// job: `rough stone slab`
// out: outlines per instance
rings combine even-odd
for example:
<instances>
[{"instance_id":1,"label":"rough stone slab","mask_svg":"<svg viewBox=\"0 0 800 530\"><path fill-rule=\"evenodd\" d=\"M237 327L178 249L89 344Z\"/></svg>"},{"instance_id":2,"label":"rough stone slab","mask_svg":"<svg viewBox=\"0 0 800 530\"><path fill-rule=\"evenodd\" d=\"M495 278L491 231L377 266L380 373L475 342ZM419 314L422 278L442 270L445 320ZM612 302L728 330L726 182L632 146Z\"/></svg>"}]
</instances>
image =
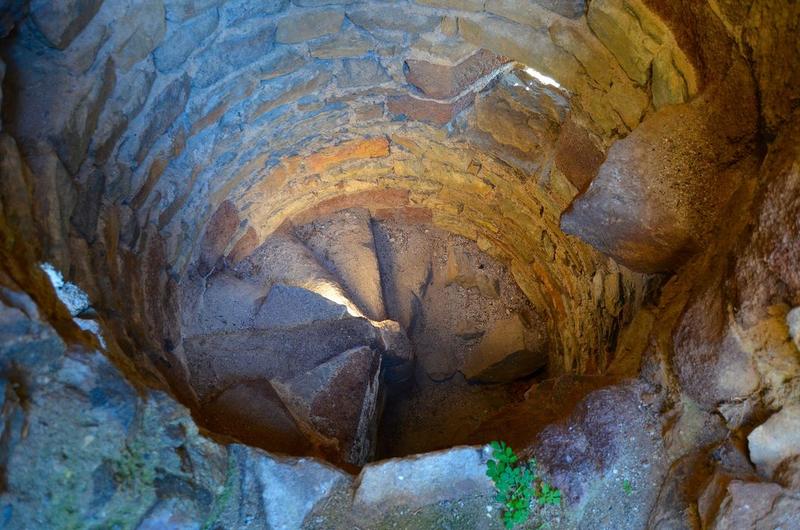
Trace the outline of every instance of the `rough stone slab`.
<instances>
[{"instance_id":1,"label":"rough stone slab","mask_svg":"<svg viewBox=\"0 0 800 530\"><path fill-rule=\"evenodd\" d=\"M444 501L479 495L490 495L494 490L493 482L486 476L486 462L490 455L489 450L477 447L457 447L448 450L418 455L400 459L393 459L365 466L358 477L353 504L354 508L366 514L379 514L386 510L399 507L414 509Z\"/></svg>"},{"instance_id":2,"label":"rough stone slab","mask_svg":"<svg viewBox=\"0 0 800 530\"><path fill-rule=\"evenodd\" d=\"M545 352L531 348L527 343L526 336L526 329L519 314L515 314L511 318L495 322L493 326L483 337L477 348L466 356L461 371L470 381L489 382L508 382L529 375L547 365L547 356Z\"/></svg>"},{"instance_id":3,"label":"rough stone slab","mask_svg":"<svg viewBox=\"0 0 800 530\"><path fill-rule=\"evenodd\" d=\"M52 46L62 50L67 48L75 38L90 22L103 4L103 0L33 0L30 5L30 15L38 28Z\"/></svg>"},{"instance_id":4,"label":"rough stone slab","mask_svg":"<svg viewBox=\"0 0 800 530\"><path fill-rule=\"evenodd\" d=\"M347 307L350 315L361 315L360 311L350 299L330 272L317 259L310 249L295 237L292 231L282 231L272 235L254 252L236 267L243 274L257 278L266 283L282 283L310 289L324 294L327 298ZM308 163L314 163L310 158Z\"/></svg>"},{"instance_id":5,"label":"rough stone slab","mask_svg":"<svg viewBox=\"0 0 800 530\"><path fill-rule=\"evenodd\" d=\"M335 36L330 40L317 44L311 45L309 51L312 57L323 59L328 59L363 56L376 46L374 41L355 29L351 28L340 33Z\"/></svg>"},{"instance_id":6,"label":"rough stone slab","mask_svg":"<svg viewBox=\"0 0 800 530\"><path fill-rule=\"evenodd\" d=\"M320 444L320 449L336 461L356 465L364 465L374 455L378 417L378 398L381 360L379 355L369 347L360 347L342 353L302 375L285 382L274 381L273 385L283 401L313 442Z\"/></svg>"},{"instance_id":7,"label":"rough stone slab","mask_svg":"<svg viewBox=\"0 0 800 530\"><path fill-rule=\"evenodd\" d=\"M216 432L234 437L242 442L267 450L296 455L301 455L311 450L311 445L287 408L271 384L264 379L235 383L201 406L201 415L208 426Z\"/></svg>"},{"instance_id":8,"label":"rough stone slab","mask_svg":"<svg viewBox=\"0 0 800 530\"><path fill-rule=\"evenodd\" d=\"M651 36L646 34L635 14L630 11L621 0L598 0L590 4L587 16L588 24L601 41L616 57L627 74L635 81L641 85L645 84L649 76L650 66L658 46Z\"/></svg>"},{"instance_id":9,"label":"rough stone slab","mask_svg":"<svg viewBox=\"0 0 800 530\"><path fill-rule=\"evenodd\" d=\"M457 114L470 105L474 100L474 93L469 93L457 101L448 103L417 98L413 96L409 95L400 96L389 98L387 102L387 108L391 113L399 116L403 116L410 120L419 121L439 125L444 125L453 120Z\"/></svg>"},{"instance_id":10,"label":"rough stone slab","mask_svg":"<svg viewBox=\"0 0 800 530\"><path fill-rule=\"evenodd\" d=\"M767 477L771 477L781 462L795 456L800 455L800 404L787 406L774 414L765 422L752 431L748 437L748 445L751 459L761 474Z\"/></svg>"},{"instance_id":11,"label":"rough stone slab","mask_svg":"<svg viewBox=\"0 0 800 530\"><path fill-rule=\"evenodd\" d=\"M127 12L125 18L119 21L119 26L125 28L131 33L117 45L114 56L117 67L126 72L135 64L145 59L148 55L164 38L166 29L164 5L162 0L146 0L136 4L131 11Z\"/></svg>"},{"instance_id":12,"label":"rough stone slab","mask_svg":"<svg viewBox=\"0 0 800 530\"><path fill-rule=\"evenodd\" d=\"M139 147L134 158L139 162L143 161L152 146L161 135L169 129L177 118L183 111L189 97L190 87L190 77L185 74L167 85L155 99L152 105L147 111L150 118L145 128L138 137Z\"/></svg>"},{"instance_id":13,"label":"rough stone slab","mask_svg":"<svg viewBox=\"0 0 800 530\"><path fill-rule=\"evenodd\" d=\"M206 225L203 239L201 243L201 249L199 261L200 274L207 274L223 254L230 240L235 233L240 221L237 207L231 201L225 200L219 206Z\"/></svg>"},{"instance_id":14,"label":"rough stone slab","mask_svg":"<svg viewBox=\"0 0 800 530\"><path fill-rule=\"evenodd\" d=\"M328 299L310 290L276 283L270 290L263 304L256 315L253 324L256 328L285 327L293 327L308 324L322 320L337 320L348 316L347 308Z\"/></svg>"},{"instance_id":15,"label":"rough stone slab","mask_svg":"<svg viewBox=\"0 0 800 530\"><path fill-rule=\"evenodd\" d=\"M337 9L323 9L319 10L298 12L287 16L279 20L277 28L276 39L278 43L291 44L298 43L336 33L340 30L344 17L344 11Z\"/></svg>"},{"instance_id":16,"label":"rough stone slab","mask_svg":"<svg viewBox=\"0 0 800 530\"><path fill-rule=\"evenodd\" d=\"M237 381L262 378L267 379L287 380L302 374L331 359L341 352L364 345L377 344L376 330L368 320L359 318L348 318L343 320L323 321L290 329L278 328L267 330L253 329L195 336L183 341L188 362L192 366L193 384L200 395L223 389Z\"/></svg>"},{"instance_id":17,"label":"rough stone slab","mask_svg":"<svg viewBox=\"0 0 800 530\"><path fill-rule=\"evenodd\" d=\"M584 195L578 197L561 217L561 229L568 234L575 235L633 270L650 273L672 270L708 243L731 196L751 169L747 166L757 122L756 99L752 80L745 64L733 64L719 83L707 88L705 93L686 104L665 107L647 118L627 137L613 144L593 183Z\"/></svg>"},{"instance_id":18,"label":"rough stone slab","mask_svg":"<svg viewBox=\"0 0 800 530\"><path fill-rule=\"evenodd\" d=\"M351 479L348 475L332 467L310 459L279 459L260 454L251 461L262 491L262 500L267 520L266 525L269 530L293 530L301 528L304 520L309 513L338 487L347 485Z\"/></svg>"}]
</instances>

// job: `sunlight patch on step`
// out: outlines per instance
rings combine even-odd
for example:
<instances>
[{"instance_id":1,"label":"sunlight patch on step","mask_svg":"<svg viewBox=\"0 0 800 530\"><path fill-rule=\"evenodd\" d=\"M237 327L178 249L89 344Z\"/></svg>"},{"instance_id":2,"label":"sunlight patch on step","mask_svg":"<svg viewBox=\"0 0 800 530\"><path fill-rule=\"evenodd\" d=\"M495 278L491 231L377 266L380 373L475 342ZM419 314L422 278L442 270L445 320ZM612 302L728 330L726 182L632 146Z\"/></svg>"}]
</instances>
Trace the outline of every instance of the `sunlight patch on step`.
<instances>
[{"instance_id":1,"label":"sunlight patch on step","mask_svg":"<svg viewBox=\"0 0 800 530\"><path fill-rule=\"evenodd\" d=\"M540 72L528 66L525 66L524 71L527 74L536 79L541 83L545 85L553 86L557 88L561 88L561 85L554 79L550 77L546 76Z\"/></svg>"},{"instance_id":2,"label":"sunlight patch on step","mask_svg":"<svg viewBox=\"0 0 800 530\"><path fill-rule=\"evenodd\" d=\"M348 299L342 294L340 290L327 283L316 283L308 288L309 290L339 305L344 306L349 314L354 317L364 317L364 314Z\"/></svg>"}]
</instances>

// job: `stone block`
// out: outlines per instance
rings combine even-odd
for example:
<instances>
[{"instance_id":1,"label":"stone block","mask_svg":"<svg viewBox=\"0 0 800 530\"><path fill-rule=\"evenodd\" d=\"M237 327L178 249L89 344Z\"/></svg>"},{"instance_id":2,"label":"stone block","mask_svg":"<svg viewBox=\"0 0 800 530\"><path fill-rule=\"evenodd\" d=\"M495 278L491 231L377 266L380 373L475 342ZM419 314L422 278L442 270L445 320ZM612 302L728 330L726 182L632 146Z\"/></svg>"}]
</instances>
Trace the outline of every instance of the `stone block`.
<instances>
[{"instance_id":1,"label":"stone block","mask_svg":"<svg viewBox=\"0 0 800 530\"><path fill-rule=\"evenodd\" d=\"M331 59L347 57L356 57L364 55L376 47L374 41L355 29L351 29L342 32L336 35L329 40L311 45L309 51L312 57L323 59Z\"/></svg>"},{"instance_id":2,"label":"stone block","mask_svg":"<svg viewBox=\"0 0 800 530\"><path fill-rule=\"evenodd\" d=\"M381 286L381 277L377 260L371 227L371 221L368 210L360 208L339 211L316 219L313 223L298 228L297 232L321 263L341 281L345 290L358 308L370 319L380 321L386 318Z\"/></svg>"},{"instance_id":3,"label":"stone block","mask_svg":"<svg viewBox=\"0 0 800 530\"><path fill-rule=\"evenodd\" d=\"M383 66L376 59L343 59L342 70L336 76L337 86L341 88L375 87L391 80Z\"/></svg>"},{"instance_id":4,"label":"stone block","mask_svg":"<svg viewBox=\"0 0 800 530\"><path fill-rule=\"evenodd\" d=\"M302 454L310 449L310 445L292 416L268 381L262 380L234 383L211 400L202 406L202 414L208 426L219 433L234 436L241 441L267 450L291 454Z\"/></svg>"},{"instance_id":5,"label":"stone block","mask_svg":"<svg viewBox=\"0 0 800 530\"><path fill-rule=\"evenodd\" d=\"M53 47L63 50L67 48L77 35L83 31L99 10L104 0L63 0L59 1L43 0L34 0L29 4L30 15L39 30Z\"/></svg>"},{"instance_id":6,"label":"stone block","mask_svg":"<svg viewBox=\"0 0 800 530\"><path fill-rule=\"evenodd\" d=\"M102 111L116 86L116 75L113 64L110 60L101 69L91 86L74 108L70 109L67 104L63 110L69 111L61 130L52 131L51 136L60 159L71 174L77 173L85 157Z\"/></svg>"},{"instance_id":7,"label":"stone block","mask_svg":"<svg viewBox=\"0 0 800 530\"><path fill-rule=\"evenodd\" d=\"M750 458L761 474L770 479L781 462L800 455L800 405L789 405L774 414L764 423L754 429L748 437L748 443Z\"/></svg>"},{"instance_id":8,"label":"stone block","mask_svg":"<svg viewBox=\"0 0 800 530\"><path fill-rule=\"evenodd\" d=\"M500 67L506 60L487 50L480 50L456 65L438 64L424 60L410 59L406 61L407 68L406 75L408 82L420 89L427 96L439 99L449 99L459 94L478 80Z\"/></svg>"},{"instance_id":9,"label":"stone block","mask_svg":"<svg viewBox=\"0 0 800 530\"><path fill-rule=\"evenodd\" d=\"M136 4L127 14L125 18L118 23L129 32L128 36L117 45L114 55L116 66L126 73L135 64L145 59L160 43L163 39L166 31L165 14L163 0L147 0Z\"/></svg>"},{"instance_id":10,"label":"stone block","mask_svg":"<svg viewBox=\"0 0 800 530\"><path fill-rule=\"evenodd\" d=\"M224 201L210 218L206 226L201 246L199 261L199 266L201 274L205 274L212 269L224 252L239 225L239 217L238 210L234 204L230 201Z\"/></svg>"},{"instance_id":11,"label":"stone block","mask_svg":"<svg viewBox=\"0 0 800 530\"><path fill-rule=\"evenodd\" d=\"M264 493L263 500L267 528L278 530L300 529L307 515L318 505L333 494L338 487L347 487L352 479L340 470L311 459L281 459L260 455L253 462L254 471Z\"/></svg>"},{"instance_id":12,"label":"stone block","mask_svg":"<svg viewBox=\"0 0 800 530\"><path fill-rule=\"evenodd\" d=\"M191 54L199 48L201 43L216 29L219 19L217 11L213 10L184 24L170 23L163 43L155 51L153 55L156 68L161 72L168 72L177 68L185 62Z\"/></svg>"},{"instance_id":13,"label":"stone block","mask_svg":"<svg viewBox=\"0 0 800 530\"><path fill-rule=\"evenodd\" d=\"M291 44L303 42L324 36L336 33L340 30L344 17L344 12L340 9L322 9L297 12L280 19L277 26L276 40L280 43Z\"/></svg>"},{"instance_id":14,"label":"stone block","mask_svg":"<svg viewBox=\"0 0 800 530\"><path fill-rule=\"evenodd\" d=\"M418 98L410 95L398 96L389 98L387 102L387 108L390 113L404 117L410 120L417 121L439 125L444 125L448 123L462 110L470 105L474 99L474 93L468 93L460 99L454 102L447 103L423 99Z\"/></svg>"},{"instance_id":15,"label":"stone block","mask_svg":"<svg viewBox=\"0 0 800 530\"><path fill-rule=\"evenodd\" d=\"M378 10L374 5L356 6L347 9L347 17L356 25L369 31L378 30L386 30L407 33L421 33L432 31L439 23L442 17L434 15L427 15L409 11L406 6L389 4L382 4Z\"/></svg>"},{"instance_id":16,"label":"stone block","mask_svg":"<svg viewBox=\"0 0 800 530\"><path fill-rule=\"evenodd\" d=\"M237 240L227 257L228 261L235 265L250 255L257 247L259 242L257 233L252 226L248 226L243 235Z\"/></svg>"},{"instance_id":17,"label":"stone block","mask_svg":"<svg viewBox=\"0 0 800 530\"><path fill-rule=\"evenodd\" d=\"M721 530L739 528L797 528L797 516L800 511L800 499L795 492L785 489L774 483L762 483L733 480L727 485L727 494L722 502L718 513L709 528L713 530Z\"/></svg>"},{"instance_id":18,"label":"stone block","mask_svg":"<svg viewBox=\"0 0 800 530\"><path fill-rule=\"evenodd\" d=\"M638 19L637 12L627 7L623 0L600 0L591 2L587 15L588 23L592 30L599 39L617 59L629 77L640 85L645 85L649 79L651 62L660 45L644 29L643 22Z\"/></svg>"},{"instance_id":19,"label":"stone block","mask_svg":"<svg viewBox=\"0 0 800 530\"><path fill-rule=\"evenodd\" d=\"M138 135L139 146L135 158L139 163L145 158L149 150L162 134L168 130L183 111L189 97L190 87L190 78L186 74L170 82L155 98L154 101L147 111L149 119L146 128Z\"/></svg>"},{"instance_id":20,"label":"stone block","mask_svg":"<svg viewBox=\"0 0 800 530\"><path fill-rule=\"evenodd\" d=\"M224 0L166 0L166 15L168 20L172 21L181 22L193 18L206 12L216 11L216 7L221 4Z\"/></svg>"}]
</instances>

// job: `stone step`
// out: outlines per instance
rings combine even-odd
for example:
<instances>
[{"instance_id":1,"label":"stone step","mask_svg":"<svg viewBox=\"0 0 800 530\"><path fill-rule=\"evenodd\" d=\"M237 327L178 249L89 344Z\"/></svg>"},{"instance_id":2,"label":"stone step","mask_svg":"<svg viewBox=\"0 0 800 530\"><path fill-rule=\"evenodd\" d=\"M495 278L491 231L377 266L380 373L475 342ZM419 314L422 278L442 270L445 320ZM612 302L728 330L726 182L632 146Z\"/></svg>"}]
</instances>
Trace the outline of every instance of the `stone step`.
<instances>
[{"instance_id":1,"label":"stone step","mask_svg":"<svg viewBox=\"0 0 800 530\"><path fill-rule=\"evenodd\" d=\"M381 355L373 349L365 346L346 351L305 373L285 382L274 381L273 385L282 400L311 441L332 461L361 466L374 456L379 412L378 402L380 387Z\"/></svg>"},{"instance_id":2,"label":"stone step","mask_svg":"<svg viewBox=\"0 0 800 530\"><path fill-rule=\"evenodd\" d=\"M296 327L319 321L332 320L339 320L348 317L347 307L337 303L311 290L279 283L273 285L253 319L253 327L257 328L288 327Z\"/></svg>"},{"instance_id":3,"label":"stone step","mask_svg":"<svg viewBox=\"0 0 800 530\"><path fill-rule=\"evenodd\" d=\"M376 250L383 282L383 290L386 307L390 318L397 321L410 333L415 313L419 311L425 288L431 279L432 270L431 257L433 252L430 239L420 230L407 230L403 224L390 220L372 222Z\"/></svg>"},{"instance_id":4,"label":"stone step","mask_svg":"<svg viewBox=\"0 0 800 530\"><path fill-rule=\"evenodd\" d=\"M200 335L186 339L183 344L187 360L191 368L192 383L202 403L234 383L257 379L285 381L307 372L331 359L343 351L360 346L368 345L380 348L380 337L368 319L349 317L340 320L320 321L291 328L253 329Z\"/></svg>"},{"instance_id":5,"label":"stone step","mask_svg":"<svg viewBox=\"0 0 800 530\"><path fill-rule=\"evenodd\" d=\"M306 455L313 449L311 444L269 381L261 379L234 383L213 399L201 407L201 413L208 427L215 432L233 437L242 442L271 451L294 455Z\"/></svg>"},{"instance_id":6,"label":"stone step","mask_svg":"<svg viewBox=\"0 0 800 530\"><path fill-rule=\"evenodd\" d=\"M256 283L240 279L230 271L220 271L213 273L203 281L199 279L191 284L191 288L183 288L184 298L181 303L182 309L182 332L184 337L210 333L247 329L253 326L255 316L268 290L268 286L260 282Z\"/></svg>"},{"instance_id":7,"label":"stone step","mask_svg":"<svg viewBox=\"0 0 800 530\"><path fill-rule=\"evenodd\" d=\"M382 291L381 278L371 225L371 218L368 210L360 208L349 208L318 218L312 222L296 228L296 233L312 251L319 261L338 278L354 302L372 320L386 320L386 313Z\"/></svg>"},{"instance_id":8,"label":"stone step","mask_svg":"<svg viewBox=\"0 0 800 530\"><path fill-rule=\"evenodd\" d=\"M291 227L285 226L268 237L263 244L244 260L235 266L235 270L239 275L269 285L280 284L302 288L317 294L347 308L347 312L353 316L363 316L361 309L351 300L336 278L295 235Z\"/></svg>"}]
</instances>

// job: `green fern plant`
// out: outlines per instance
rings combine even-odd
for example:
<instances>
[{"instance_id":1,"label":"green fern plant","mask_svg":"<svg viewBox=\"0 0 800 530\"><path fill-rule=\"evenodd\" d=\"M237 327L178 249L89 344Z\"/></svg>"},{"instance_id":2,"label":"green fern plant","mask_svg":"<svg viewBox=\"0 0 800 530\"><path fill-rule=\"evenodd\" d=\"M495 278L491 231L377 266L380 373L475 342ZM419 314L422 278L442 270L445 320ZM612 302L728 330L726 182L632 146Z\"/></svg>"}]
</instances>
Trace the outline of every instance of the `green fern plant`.
<instances>
[{"instance_id":1,"label":"green fern plant","mask_svg":"<svg viewBox=\"0 0 800 530\"><path fill-rule=\"evenodd\" d=\"M506 528L511 528L528 520L530 516L532 500L535 498L540 505L558 505L561 501L561 492L536 476L536 463L534 458L526 462L520 462L512 448L502 441L494 441L490 443L493 458L487 461L487 476L493 481L498 492L495 499L504 505L503 520Z\"/></svg>"}]
</instances>

